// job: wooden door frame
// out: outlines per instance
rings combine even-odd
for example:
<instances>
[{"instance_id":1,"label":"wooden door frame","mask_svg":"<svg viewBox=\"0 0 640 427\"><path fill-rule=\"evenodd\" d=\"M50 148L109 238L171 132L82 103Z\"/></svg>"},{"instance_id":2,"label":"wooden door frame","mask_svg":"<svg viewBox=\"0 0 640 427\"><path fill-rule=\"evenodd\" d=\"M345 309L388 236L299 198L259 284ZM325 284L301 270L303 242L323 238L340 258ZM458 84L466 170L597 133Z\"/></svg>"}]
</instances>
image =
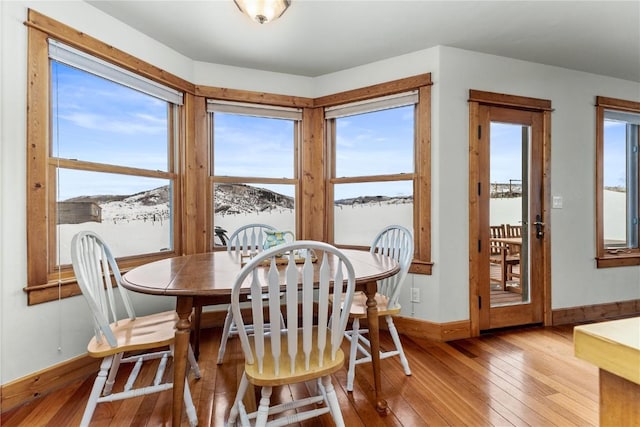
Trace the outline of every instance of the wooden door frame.
<instances>
[{"instance_id":1,"label":"wooden door frame","mask_svg":"<svg viewBox=\"0 0 640 427\"><path fill-rule=\"evenodd\" d=\"M543 325L552 325L551 296L551 255L550 195L551 127L551 101L547 100L473 90L469 90L469 259L469 308L471 336L478 336L480 332L480 304L479 300L481 279L486 272L482 265L481 259L488 246L479 252L478 241L488 241L488 230L482 231L480 224L489 222L483 216L489 215L480 206L481 195L482 190L479 185L481 168L480 147L483 141L487 141L488 131L483 135L476 132L479 123L486 121L489 117L481 117L480 106L491 106L542 113L542 145L541 204L540 211L546 228L540 256L542 270L540 276L543 282L541 290Z\"/></svg>"}]
</instances>

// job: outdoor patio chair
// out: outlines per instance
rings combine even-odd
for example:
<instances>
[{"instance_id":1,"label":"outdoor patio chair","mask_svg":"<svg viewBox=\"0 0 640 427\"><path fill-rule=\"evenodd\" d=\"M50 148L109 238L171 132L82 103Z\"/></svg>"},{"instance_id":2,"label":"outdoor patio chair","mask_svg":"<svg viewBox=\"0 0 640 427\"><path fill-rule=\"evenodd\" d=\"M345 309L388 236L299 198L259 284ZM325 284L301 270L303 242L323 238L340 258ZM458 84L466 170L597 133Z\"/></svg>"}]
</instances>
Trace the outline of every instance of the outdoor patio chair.
<instances>
[{"instance_id":1,"label":"outdoor patio chair","mask_svg":"<svg viewBox=\"0 0 640 427\"><path fill-rule=\"evenodd\" d=\"M505 224L490 226L490 263L499 266L500 274L496 276L490 276L490 280L499 283L503 291L507 289L507 282L514 277L519 277L519 269L514 269L514 267L519 267L520 261L520 255L517 249L495 239L502 239L510 237L516 237L517 229L520 226L513 226Z\"/></svg>"}]
</instances>

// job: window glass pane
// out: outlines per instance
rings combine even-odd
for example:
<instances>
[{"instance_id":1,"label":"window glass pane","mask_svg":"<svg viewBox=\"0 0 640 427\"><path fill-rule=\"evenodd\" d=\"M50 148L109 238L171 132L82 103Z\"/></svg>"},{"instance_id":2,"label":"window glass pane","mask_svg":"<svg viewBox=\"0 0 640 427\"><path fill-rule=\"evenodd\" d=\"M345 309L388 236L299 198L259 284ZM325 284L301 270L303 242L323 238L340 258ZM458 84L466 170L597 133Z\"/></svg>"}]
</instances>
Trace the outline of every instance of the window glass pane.
<instances>
[{"instance_id":1,"label":"window glass pane","mask_svg":"<svg viewBox=\"0 0 640 427\"><path fill-rule=\"evenodd\" d=\"M162 171L168 171L168 103L124 86L51 60L52 82L52 122L53 126L52 151L54 157Z\"/></svg>"},{"instance_id":2,"label":"window glass pane","mask_svg":"<svg viewBox=\"0 0 640 427\"><path fill-rule=\"evenodd\" d=\"M526 153L526 148L523 144L523 126L519 124L514 124L495 122L490 122L490 225L498 226L502 224L520 224L527 221L527 217L523 217L522 200L523 194L523 157Z\"/></svg>"},{"instance_id":3,"label":"window glass pane","mask_svg":"<svg viewBox=\"0 0 640 427\"><path fill-rule=\"evenodd\" d=\"M88 230L94 231L106 240L115 257L121 257L172 250L172 187L171 180L64 169L59 169L58 177L59 189L57 209L58 227L58 245L59 265L70 264L70 245L72 237L79 231Z\"/></svg>"},{"instance_id":4,"label":"window glass pane","mask_svg":"<svg viewBox=\"0 0 640 427\"><path fill-rule=\"evenodd\" d=\"M223 113L214 113L213 135L214 139L214 175L221 176L256 177L273 178L294 178L294 139L295 120L290 120L269 118Z\"/></svg>"},{"instance_id":5,"label":"window glass pane","mask_svg":"<svg viewBox=\"0 0 640 427\"><path fill-rule=\"evenodd\" d=\"M339 244L348 244L369 246L379 231L387 225L399 224L413 231L413 181L392 181L388 182L341 184L335 184L334 189L334 243Z\"/></svg>"},{"instance_id":6,"label":"window glass pane","mask_svg":"<svg viewBox=\"0 0 640 427\"><path fill-rule=\"evenodd\" d=\"M336 177L345 177L405 173L414 173L414 116L415 106L410 106L401 107L335 119L336 127L336 142L335 155Z\"/></svg>"},{"instance_id":7,"label":"window glass pane","mask_svg":"<svg viewBox=\"0 0 640 427\"><path fill-rule=\"evenodd\" d=\"M613 111L605 110L603 153L603 182L604 186L603 205L603 222L604 244L606 248L633 248L638 247L638 155L637 151L640 114Z\"/></svg>"},{"instance_id":8,"label":"window glass pane","mask_svg":"<svg viewBox=\"0 0 640 427\"><path fill-rule=\"evenodd\" d=\"M223 229L228 236L241 226L252 223L260 223L270 225L279 230L295 232L295 185L243 184L215 183L214 188L214 225ZM214 245L219 246L224 244L219 237L214 234Z\"/></svg>"}]
</instances>

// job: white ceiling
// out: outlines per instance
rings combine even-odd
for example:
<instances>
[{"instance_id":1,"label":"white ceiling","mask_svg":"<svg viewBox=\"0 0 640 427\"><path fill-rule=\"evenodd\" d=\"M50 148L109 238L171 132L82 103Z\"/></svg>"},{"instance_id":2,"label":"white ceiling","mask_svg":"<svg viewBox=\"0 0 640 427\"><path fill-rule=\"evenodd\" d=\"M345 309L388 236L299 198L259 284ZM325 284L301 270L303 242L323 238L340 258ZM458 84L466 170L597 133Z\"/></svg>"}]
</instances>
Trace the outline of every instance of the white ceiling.
<instances>
[{"instance_id":1,"label":"white ceiling","mask_svg":"<svg viewBox=\"0 0 640 427\"><path fill-rule=\"evenodd\" d=\"M448 46L530 61L640 82L640 0L622 1L524 1L338 0L292 0L292 5L280 19L264 25L259 25L240 13L232 0L183 1L97 1L87 0L95 7L194 60L212 63L313 77L440 45Z\"/></svg>"}]
</instances>

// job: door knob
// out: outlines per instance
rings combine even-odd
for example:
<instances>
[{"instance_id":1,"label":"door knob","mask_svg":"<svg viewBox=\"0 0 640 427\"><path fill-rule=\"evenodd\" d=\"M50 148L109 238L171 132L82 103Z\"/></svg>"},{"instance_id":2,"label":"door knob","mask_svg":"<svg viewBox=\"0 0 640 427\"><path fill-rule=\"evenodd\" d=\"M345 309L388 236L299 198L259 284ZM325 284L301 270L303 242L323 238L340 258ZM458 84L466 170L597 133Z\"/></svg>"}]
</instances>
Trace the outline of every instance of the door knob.
<instances>
[{"instance_id":1,"label":"door knob","mask_svg":"<svg viewBox=\"0 0 640 427\"><path fill-rule=\"evenodd\" d=\"M541 215L536 215L536 220L533 224L535 225L536 229L536 238L541 239L544 237L544 228L545 224L542 220Z\"/></svg>"}]
</instances>

